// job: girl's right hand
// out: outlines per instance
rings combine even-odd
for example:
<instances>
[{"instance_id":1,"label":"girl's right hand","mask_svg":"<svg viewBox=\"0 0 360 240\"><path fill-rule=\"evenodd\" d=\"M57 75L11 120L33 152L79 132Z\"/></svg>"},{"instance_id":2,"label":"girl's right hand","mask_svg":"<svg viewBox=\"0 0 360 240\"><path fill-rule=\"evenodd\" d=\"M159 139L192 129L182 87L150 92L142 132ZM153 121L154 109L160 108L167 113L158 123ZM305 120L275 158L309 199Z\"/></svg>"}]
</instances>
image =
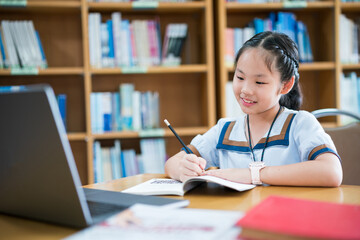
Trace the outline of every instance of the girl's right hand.
<instances>
[{"instance_id":1,"label":"girl's right hand","mask_svg":"<svg viewBox=\"0 0 360 240\"><path fill-rule=\"evenodd\" d=\"M182 183L183 182L192 177L198 176L202 174L205 168L206 164L206 160L193 154L184 154L182 158L179 163L179 170L180 174L179 179Z\"/></svg>"}]
</instances>

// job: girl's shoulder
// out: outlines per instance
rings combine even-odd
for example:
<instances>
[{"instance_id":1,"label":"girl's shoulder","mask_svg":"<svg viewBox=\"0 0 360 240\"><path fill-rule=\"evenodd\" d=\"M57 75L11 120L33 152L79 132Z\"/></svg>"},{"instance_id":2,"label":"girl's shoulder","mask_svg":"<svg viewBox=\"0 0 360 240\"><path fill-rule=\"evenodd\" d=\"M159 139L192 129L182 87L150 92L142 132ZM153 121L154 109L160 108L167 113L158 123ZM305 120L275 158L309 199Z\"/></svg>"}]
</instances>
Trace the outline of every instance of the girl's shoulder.
<instances>
[{"instance_id":1,"label":"girl's shoulder","mask_svg":"<svg viewBox=\"0 0 360 240\"><path fill-rule=\"evenodd\" d=\"M233 125L243 125L244 123L244 121L245 115L241 115L243 116L236 117L232 117L220 118L217 123L216 126L220 128L222 128L226 125L232 124Z\"/></svg>"},{"instance_id":2,"label":"girl's shoulder","mask_svg":"<svg viewBox=\"0 0 360 240\"><path fill-rule=\"evenodd\" d=\"M289 109L285 109L285 111L283 111L289 115L293 115L293 121L292 125L294 126L294 129L299 128L303 129L301 130L307 129L322 128L320 123L319 122L313 114L305 110L300 110L298 111Z\"/></svg>"}]
</instances>

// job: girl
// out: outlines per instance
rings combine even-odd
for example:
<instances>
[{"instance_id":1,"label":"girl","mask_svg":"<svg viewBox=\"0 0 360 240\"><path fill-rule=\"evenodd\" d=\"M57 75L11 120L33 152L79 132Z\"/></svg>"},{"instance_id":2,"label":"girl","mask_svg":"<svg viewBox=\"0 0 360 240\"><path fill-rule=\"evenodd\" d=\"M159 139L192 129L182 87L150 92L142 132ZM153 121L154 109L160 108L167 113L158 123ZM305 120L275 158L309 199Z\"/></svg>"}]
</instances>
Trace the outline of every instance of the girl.
<instances>
[{"instance_id":1,"label":"girl","mask_svg":"<svg viewBox=\"0 0 360 240\"><path fill-rule=\"evenodd\" d=\"M183 181L191 177L202 175L210 175L236 182L259 184L305 186L339 186L342 181L342 169L336 149L331 139L325 132L317 120L311 113L299 110L302 100L299 83L298 62L298 50L296 44L285 34L273 32L263 32L256 35L246 42L236 55L236 67L233 82L233 90L240 107L247 116L234 119L220 119L217 124L204 134L195 137L189 146L194 154L187 154L183 151L179 152L168 160L165 165L165 172L172 178ZM203 171L211 166L220 168L216 170Z\"/></svg>"}]
</instances>

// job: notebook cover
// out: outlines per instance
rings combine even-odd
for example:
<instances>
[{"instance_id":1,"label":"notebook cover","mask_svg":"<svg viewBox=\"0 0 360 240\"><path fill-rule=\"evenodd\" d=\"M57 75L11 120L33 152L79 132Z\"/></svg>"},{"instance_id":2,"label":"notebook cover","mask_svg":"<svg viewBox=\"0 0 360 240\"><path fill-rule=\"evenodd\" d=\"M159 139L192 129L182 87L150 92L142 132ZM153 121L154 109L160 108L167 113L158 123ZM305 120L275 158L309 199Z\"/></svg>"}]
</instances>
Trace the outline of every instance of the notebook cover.
<instances>
[{"instance_id":1,"label":"notebook cover","mask_svg":"<svg viewBox=\"0 0 360 240\"><path fill-rule=\"evenodd\" d=\"M282 197L276 196L271 196L247 212L245 216L236 223L244 229L250 229L293 236L297 236L314 238L337 239L360 239L360 205L355 205L331 203Z\"/></svg>"}]
</instances>

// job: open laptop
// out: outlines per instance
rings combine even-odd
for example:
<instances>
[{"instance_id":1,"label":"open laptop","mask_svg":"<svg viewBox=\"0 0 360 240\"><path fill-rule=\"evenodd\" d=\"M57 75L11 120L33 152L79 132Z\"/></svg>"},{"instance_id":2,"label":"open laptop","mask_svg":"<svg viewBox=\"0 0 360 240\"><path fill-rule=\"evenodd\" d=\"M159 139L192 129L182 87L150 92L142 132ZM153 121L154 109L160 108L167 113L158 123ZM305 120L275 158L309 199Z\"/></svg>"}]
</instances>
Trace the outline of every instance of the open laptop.
<instances>
[{"instance_id":1,"label":"open laptop","mask_svg":"<svg viewBox=\"0 0 360 240\"><path fill-rule=\"evenodd\" d=\"M83 227L100 222L112 215L136 203L141 203L155 205L164 205L168 207L183 207L188 205L188 201L179 200L150 196L142 196L110 191L82 188L74 159L61 118L55 96L51 87L47 85L30 85L5 88L0 88L0 212L7 214L76 227Z\"/></svg>"}]
</instances>

